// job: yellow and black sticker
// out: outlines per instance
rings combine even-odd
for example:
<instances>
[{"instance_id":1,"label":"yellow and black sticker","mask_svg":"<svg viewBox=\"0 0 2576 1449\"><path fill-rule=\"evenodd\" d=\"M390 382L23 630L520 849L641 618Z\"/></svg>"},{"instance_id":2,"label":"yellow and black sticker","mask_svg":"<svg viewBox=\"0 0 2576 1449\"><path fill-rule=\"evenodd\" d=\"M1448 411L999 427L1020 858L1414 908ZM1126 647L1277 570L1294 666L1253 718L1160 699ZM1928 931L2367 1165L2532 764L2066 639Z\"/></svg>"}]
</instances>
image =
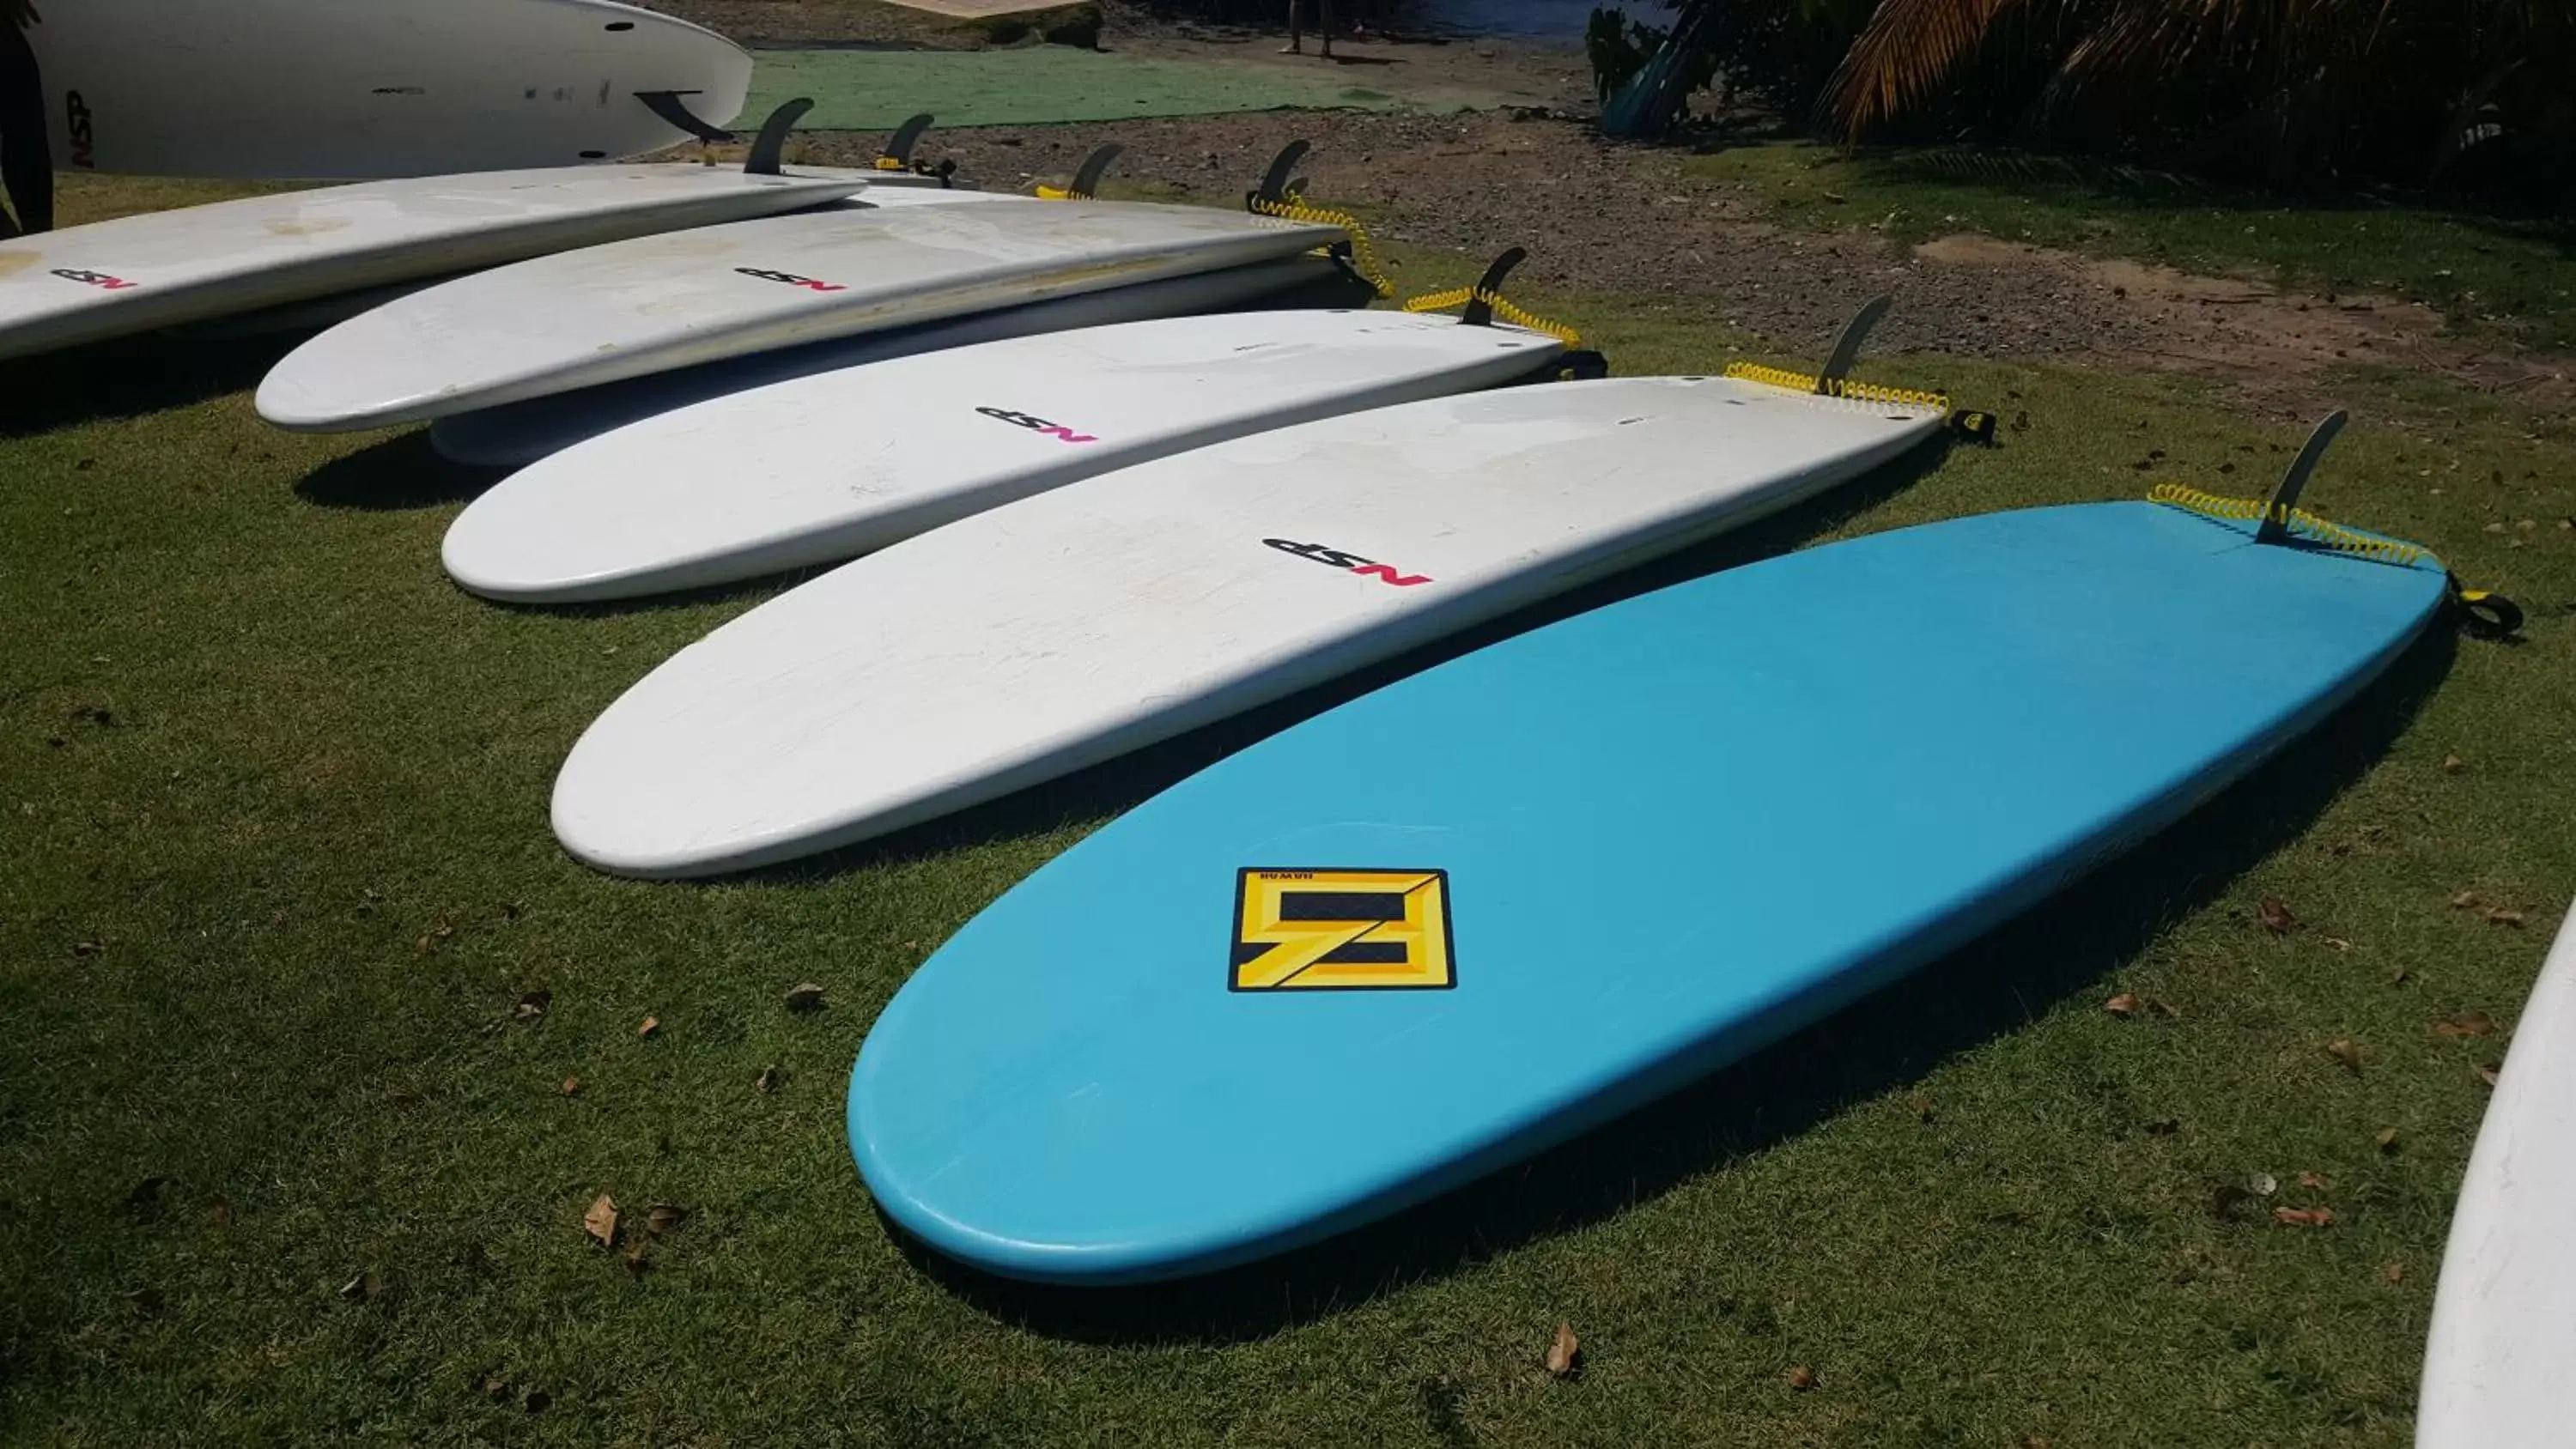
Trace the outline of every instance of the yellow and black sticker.
<instances>
[{"instance_id":1,"label":"yellow and black sticker","mask_svg":"<svg viewBox=\"0 0 2576 1449\"><path fill-rule=\"evenodd\" d=\"M1235 991L1396 989L1447 989L1456 985L1445 870L1244 869L1239 872L1229 987Z\"/></svg>"}]
</instances>

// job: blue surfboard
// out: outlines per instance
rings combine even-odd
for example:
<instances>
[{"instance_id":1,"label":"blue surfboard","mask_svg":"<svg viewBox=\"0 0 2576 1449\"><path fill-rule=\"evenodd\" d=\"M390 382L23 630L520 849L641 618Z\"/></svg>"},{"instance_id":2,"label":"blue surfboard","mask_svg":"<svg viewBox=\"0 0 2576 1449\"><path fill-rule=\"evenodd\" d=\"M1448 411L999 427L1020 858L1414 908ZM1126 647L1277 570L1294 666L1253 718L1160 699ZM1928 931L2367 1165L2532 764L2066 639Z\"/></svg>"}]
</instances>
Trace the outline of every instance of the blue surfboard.
<instances>
[{"instance_id":1,"label":"blue surfboard","mask_svg":"<svg viewBox=\"0 0 2576 1449\"><path fill-rule=\"evenodd\" d=\"M2446 573L2421 550L2307 520L2258 544L2259 507L2188 501L2088 504L1961 519L1835 543L1626 600L1483 649L1314 717L1184 781L1067 851L972 921L897 993L861 1049L847 1108L857 1165L885 1212L937 1250L1000 1275L1088 1284L1146 1280L1216 1269L1325 1237L1522 1158L1740 1056L1967 940L2176 818L2336 708L2398 656L2444 602Z\"/></svg>"}]
</instances>

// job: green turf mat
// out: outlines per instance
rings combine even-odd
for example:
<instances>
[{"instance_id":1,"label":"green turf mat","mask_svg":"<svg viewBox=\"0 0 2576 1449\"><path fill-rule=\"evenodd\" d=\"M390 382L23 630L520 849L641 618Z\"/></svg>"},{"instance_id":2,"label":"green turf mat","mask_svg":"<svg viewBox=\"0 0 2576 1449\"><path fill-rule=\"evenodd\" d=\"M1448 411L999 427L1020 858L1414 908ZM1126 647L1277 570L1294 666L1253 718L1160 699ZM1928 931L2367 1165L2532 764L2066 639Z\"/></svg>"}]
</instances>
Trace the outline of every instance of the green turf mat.
<instances>
[{"instance_id":1,"label":"green turf mat","mask_svg":"<svg viewBox=\"0 0 2576 1449\"><path fill-rule=\"evenodd\" d=\"M807 95L818 103L802 124L808 129L887 130L914 113L933 112L942 128L1215 114L1276 109L1395 109L1406 104L1380 91L1224 64L1136 58L1053 46L978 52L791 50L759 52L752 94L742 116L759 117L790 98Z\"/></svg>"}]
</instances>

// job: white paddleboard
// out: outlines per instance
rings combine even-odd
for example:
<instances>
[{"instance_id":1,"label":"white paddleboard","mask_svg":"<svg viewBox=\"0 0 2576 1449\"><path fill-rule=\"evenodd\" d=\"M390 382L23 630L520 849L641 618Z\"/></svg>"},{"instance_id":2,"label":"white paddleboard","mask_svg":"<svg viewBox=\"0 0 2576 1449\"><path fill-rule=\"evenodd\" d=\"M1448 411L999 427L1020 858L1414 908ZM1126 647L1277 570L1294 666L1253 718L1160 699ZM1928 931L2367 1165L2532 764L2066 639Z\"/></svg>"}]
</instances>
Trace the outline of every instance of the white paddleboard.
<instances>
[{"instance_id":1,"label":"white paddleboard","mask_svg":"<svg viewBox=\"0 0 2576 1449\"><path fill-rule=\"evenodd\" d=\"M785 593L686 648L615 701L577 742L555 783L553 825L571 854L605 871L648 877L697 876L783 860L894 830L1112 757L1285 695L1744 522L1845 480L1929 437L1942 422L1939 408L1839 401L1736 380L1656 378L1560 383L1415 402L1257 434L1056 489L907 540Z\"/></svg>"},{"instance_id":2,"label":"white paddleboard","mask_svg":"<svg viewBox=\"0 0 2576 1449\"><path fill-rule=\"evenodd\" d=\"M343 431L399 425L779 347L1295 255L1341 238L1339 229L1198 207L989 196L959 205L961 193L916 189L800 216L775 217L634 240L519 263L428 288L322 333L279 362L257 390L258 411L272 423L294 430Z\"/></svg>"},{"instance_id":3,"label":"white paddleboard","mask_svg":"<svg viewBox=\"0 0 2576 1449\"><path fill-rule=\"evenodd\" d=\"M969 515L1105 472L1261 430L1502 383L1526 375L1563 351L1554 337L1438 316L1338 310L1173 318L1000 341L820 374L694 405L611 432L525 469L482 495L450 527L442 553L447 572L470 591L515 602L565 602L628 597L741 579L855 556ZM851 428L852 418L901 420L893 426Z\"/></svg>"},{"instance_id":4,"label":"white paddleboard","mask_svg":"<svg viewBox=\"0 0 2576 1449\"><path fill-rule=\"evenodd\" d=\"M360 179L550 166L637 155L689 139L688 133L655 114L638 94L668 92L701 121L721 127L738 113L748 92L752 57L718 35L669 16L601 0L51 0L28 33L42 74L53 154L60 170L235 177Z\"/></svg>"},{"instance_id":5,"label":"white paddleboard","mask_svg":"<svg viewBox=\"0 0 2576 1449\"><path fill-rule=\"evenodd\" d=\"M1339 265L1321 256L1300 256L1281 261L1201 273L745 356L436 419L430 427L431 444L442 457L473 467L518 468L615 429L700 402L818 373L942 349L1135 320L1222 311L1305 295L1348 280Z\"/></svg>"},{"instance_id":6,"label":"white paddleboard","mask_svg":"<svg viewBox=\"0 0 2576 1449\"><path fill-rule=\"evenodd\" d=\"M2576 1361L2576 1174L2576 910L2571 910L2521 1016L2468 1166L2442 1262L2419 1398L2415 1443L2422 1449L2493 1449L2566 1443L2576 1435L2576 1391L2566 1376Z\"/></svg>"},{"instance_id":7,"label":"white paddleboard","mask_svg":"<svg viewBox=\"0 0 2576 1449\"><path fill-rule=\"evenodd\" d=\"M627 163L397 180L268 195L120 218L0 242L0 359L163 326L235 314L515 260L553 250L827 204L867 186L868 173L853 170L755 176L737 167Z\"/></svg>"}]
</instances>

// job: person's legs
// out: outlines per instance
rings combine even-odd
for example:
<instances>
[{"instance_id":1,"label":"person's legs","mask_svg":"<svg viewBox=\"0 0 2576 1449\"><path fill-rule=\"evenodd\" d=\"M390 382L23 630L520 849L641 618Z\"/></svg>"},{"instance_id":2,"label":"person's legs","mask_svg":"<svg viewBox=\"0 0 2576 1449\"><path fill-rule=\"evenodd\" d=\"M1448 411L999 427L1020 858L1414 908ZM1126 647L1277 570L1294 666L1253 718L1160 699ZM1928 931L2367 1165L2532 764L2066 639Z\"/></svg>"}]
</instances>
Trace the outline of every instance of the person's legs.
<instances>
[{"instance_id":1,"label":"person's legs","mask_svg":"<svg viewBox=\"0 0 2576 1449\"><path fill-rule=\"evenodd\" d=\"M53 176L48 144L46 108L36 60L25 34L15 25L0 19L0 182L17 214L18 230L31 233L50 230L53 222Z\"/></svg>"},{"instance_id":2,"label":"person's legs","mask_svg":"<svg viewBox=\"0 0 2576 1449\"><path fill-rule=\"evenodd\" d=\"M1332 59L1333 25L1331 0L1316 0L1318 17L1319 51L1322 58Z\"/></svg>"},{"instance_id":3,"label":"person's legs","mask_svg":"<svg viewBox=\"0 0 2576 1449\"><path fill-rule=\"evenodd\" d=\"M1302 54L1301 13L1303 0L1287 0L1289 32L1289 44L1282 48L1282 54Z\"/></svg>"}]
</instances>

